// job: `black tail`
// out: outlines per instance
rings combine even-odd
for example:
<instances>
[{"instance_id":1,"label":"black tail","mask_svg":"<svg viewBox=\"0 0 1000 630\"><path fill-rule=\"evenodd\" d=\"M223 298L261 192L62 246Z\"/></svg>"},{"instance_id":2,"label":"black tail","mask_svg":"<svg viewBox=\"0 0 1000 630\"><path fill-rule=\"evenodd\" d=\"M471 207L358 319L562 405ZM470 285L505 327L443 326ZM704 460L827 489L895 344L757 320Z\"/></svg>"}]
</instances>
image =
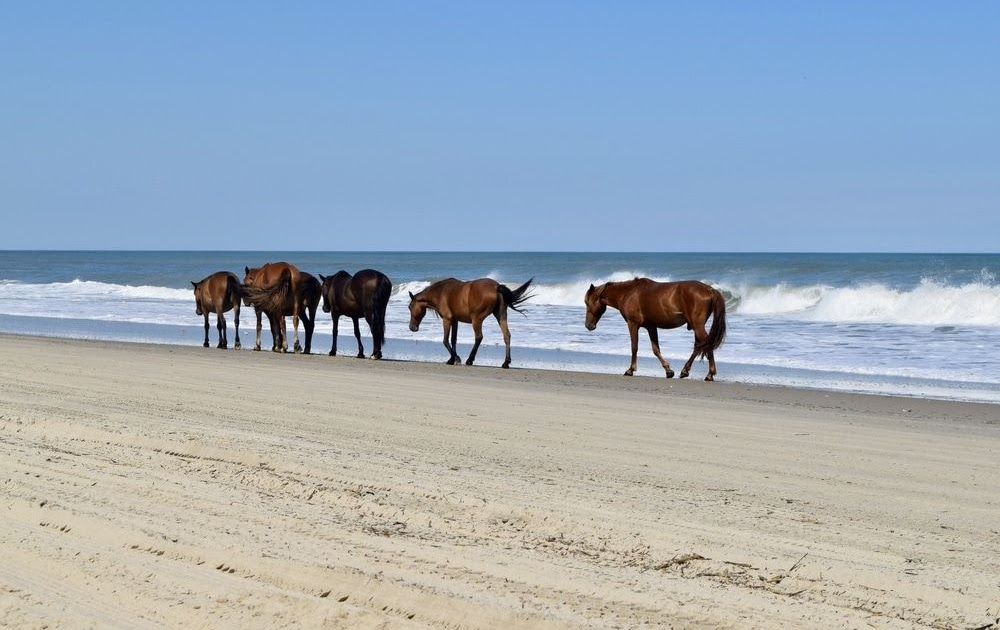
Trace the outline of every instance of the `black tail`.
<instances>
[{"instance_id":1,"label":"black tail","mask_svg":"<svg viewBox=\"0 0 1000 630\"><path fill-rule=\"evenodd\" d=\"M256 308L266 313L282 317L287 305L292 302L291 271L286 268L277 282L272 285L264 287L256 287L244 284L240 286L243 297Z\"/></svg>"},{"instance_id":2,"label":"black tail","mask_svg":"<svg viewBox=\"0 0 1000 630\"><path fill-rule=\"evenodd\" d=\"M300 273L299 291L300 319L305 320L306 325L310 327L315 324L315 316L322 297L322 286L319 280L310 274L304 273Z\"/></svg>"},{"instance_id":3,"label":"black tail","mask_svg":"<svg viewBox=\"0 0 1000 630\"><path fill-rule=\"evenodd\" d=\"M502 296L508 307L520 313L524 314L522 310L517 307L522 304L534 296L532 293L527 293L529 287L534 279L532 278L516 289L512 290L502 284L498 286L498 293Z\"/></svg>"},{"instance_id":4,"label":"black tail","mask_svg":"<svg viewBox=\"0 0 1000 630\"><path fill-rule=\"evenodd\" d=\"M231 301L237 315L239 314L240 301L242 297L242 286L238 279L235 275L229 275L227 279L227 299Z\"/></svg>"},{"instance_id":5,"label":"black tail","mask_svg":"<svg viewBox=\"0 0 1000 630\"><path fill-rule=\"evenodd\" d=\"M708 352L713 351L722 345L726 335L726 309L724 296L717 290L713 290L712 303L712 314L713 320L711 328L706 338L700 343L696 344L695 351L701 353L701 358L705 358Z\"/></svg>"},{"instance_id":6,"label":"black tail","mask_svg":"<svg viewBox=\"0 0 1000 630\"><path fill-rule=\"evenodd\" d=\"M371 330L375 347L380 349L385 343L385 328L386 320L385 316L392 289L392 284L389 278L383 274L379 276L373 297L373 313Z\"/></svg>"}]
</instances>

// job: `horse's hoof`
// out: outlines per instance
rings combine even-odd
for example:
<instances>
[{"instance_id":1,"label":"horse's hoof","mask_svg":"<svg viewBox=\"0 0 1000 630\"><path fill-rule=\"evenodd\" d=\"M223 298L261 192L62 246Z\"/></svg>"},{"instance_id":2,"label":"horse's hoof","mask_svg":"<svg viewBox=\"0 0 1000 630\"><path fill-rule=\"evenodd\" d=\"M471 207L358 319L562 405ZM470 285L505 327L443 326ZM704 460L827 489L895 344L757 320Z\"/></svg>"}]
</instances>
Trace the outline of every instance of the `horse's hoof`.
<instances>
[{"instance_id":1,"label":"horse's hoof","mask_svg":"<svg viewBox=\"0 0 1000 630\"><path fill-rule=\"evenodd\" d=\"M472 366L474 363L475 362L471 359L467 359L465 363L466 366Z\"/></svg>"},{"instance_id":2,"label":"horse's hoof","mask_svg":"<svg viewBox=\"0 0 1000 630\"><path fill-rule=\"evenodd\" d=\"M369 357L373 360L380 360L382 359L382 355L379 351L379 353L375 353Z\"/></svg>"},{"instance_id":3,"label":"horse's hoof","mask_svg":"<svg viewBox=\"0 0 1000 630\"><path fill-rule=\"evenodd\" d=\"M671 379L675 376L675 372L672 370L666 370L666 377L667 379Z\"/></svg>"},{"instance_id":4,"label":"horse's hoof","mask_svg":"<svg viewBox=\"0 0 1000 630\"><path fill-rule=\"evenodd\" d=\"M242 347L240 343L241 342L236 342L234 346L235 351L236 350L240 350Z\"/></svg>"},{"instance_id":5,"label":"horse's hoof","mask_svg":"<svg viewBox=\"0 0 1000 630\"><path fill-rule=\"evenodd\" d=\"M630 376L630 377L634 375L634 371L631 369L627 370L626 370L623 375L626 376Z\"/></svg>"},{"instance_id":6,"label":"horse's hoof","mask_svg":"<svg viewBox=\"0 0 1000 630\"><path fill-rule=\"evenodd\" d=\"M219 344L218 346L217 344L217 349L227 349L227 345L225 344Z\"/></svg>"},{"instance_id":7,"label":"horse's hoof","mask_svg":"<svg viewBox=\"0 0 1000 630\"><path fill-rule=\"evenodd\" d=\"M450 359L445 363L448 365L454 365L456 362L454 358Z\"/></svg>"},{"instance_id":8,"label":"horse's hoof","mask_svg":"<svg viewBox=\"0 0 1000 630\"><path fill-rule=\"evenodd\" d=\"M503 369L509 369L509 362L504 362L500 367Z\"/></svg>"},{"instance_id":9,"label":"horse's hoof","mask_svg":"<svg viewBox=\"0 0 1000 630\"><path fill-rule=\"evenodd\" d=\"M683 379L688 377L689 376L689 372L685 370L680 373L680 378Z\"/></svg>"},{"instance_id":10,"label":"horse's hoof","mask_svg":"<svg viewBox=\"0 0 1000 630\"><path fill-rule=\"evenodd\" d=\"M364 356L363 352L359 352L356 356L356 358L362 359L365 358L365 354Z\"/></svg>"},{"instance_id":11,"label":"horse's hoof","mask_svg":"<svg viewBox=\"0 0 1000 630\"><path fill-rule=\"evenodd\" d=\"M336 356L336 351L332 350L327 354L330 356Z\"/></svg>"},{"instance_id":12,"label":"horse's hoof","mask_svg":"<svg viewBox=\"0 0 1000 630\"><path fill-rule=\"evenodd\" d=\"M210 346L209 342L204 342L203 347L205 348L209 348Z\"/></svg>"},{"instance_id":13,"label":"horse's hoof","mask_svg":"<svg viewBox=\"0 0 1000 630\"><path fill-rule=\"evenodd\" d=\"M708 382L714 382L714 377L711 375L707 375L704 380Z\"/></svg>"}]
</instances>

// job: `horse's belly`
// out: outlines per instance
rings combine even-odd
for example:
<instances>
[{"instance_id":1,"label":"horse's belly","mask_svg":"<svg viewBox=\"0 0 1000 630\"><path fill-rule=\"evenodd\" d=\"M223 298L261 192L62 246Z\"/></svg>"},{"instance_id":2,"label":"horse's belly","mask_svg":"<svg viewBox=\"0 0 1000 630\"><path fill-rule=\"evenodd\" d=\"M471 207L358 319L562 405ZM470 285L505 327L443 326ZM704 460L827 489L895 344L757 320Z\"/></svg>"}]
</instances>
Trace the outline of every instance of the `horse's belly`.
<instances>
[{"instance_id":1,"label":"horse's belly","mask_svg":"<svg viewBox=\"0 0 1000 630\"><path fill-rule=\"evenodd\" d=\"M655 323L656 328L670 329L680 327L687 324L687 320L682 313L677 313L673 315L660 318L659 317Z\"/></svg>"}]
</instances>

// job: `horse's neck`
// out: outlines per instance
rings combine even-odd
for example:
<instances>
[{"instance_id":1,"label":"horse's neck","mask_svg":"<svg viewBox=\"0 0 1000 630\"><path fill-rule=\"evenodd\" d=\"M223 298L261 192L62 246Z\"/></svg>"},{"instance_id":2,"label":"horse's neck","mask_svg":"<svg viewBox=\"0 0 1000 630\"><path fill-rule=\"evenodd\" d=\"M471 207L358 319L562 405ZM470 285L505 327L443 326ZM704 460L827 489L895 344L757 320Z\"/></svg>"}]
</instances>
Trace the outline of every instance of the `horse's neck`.
<instances>
[{"instance_id":1,"label":"horse's neck","mask_svg":"<svg viewBox=\"0 0 1000 630\"><path fill-rule=\"evenodd\" d=\"M608 282L602 296L609 306L617 308L626 295L630 294L633 291L635 282L633 281L625 281L621 282Z\"/></svg>"}]
</instances>

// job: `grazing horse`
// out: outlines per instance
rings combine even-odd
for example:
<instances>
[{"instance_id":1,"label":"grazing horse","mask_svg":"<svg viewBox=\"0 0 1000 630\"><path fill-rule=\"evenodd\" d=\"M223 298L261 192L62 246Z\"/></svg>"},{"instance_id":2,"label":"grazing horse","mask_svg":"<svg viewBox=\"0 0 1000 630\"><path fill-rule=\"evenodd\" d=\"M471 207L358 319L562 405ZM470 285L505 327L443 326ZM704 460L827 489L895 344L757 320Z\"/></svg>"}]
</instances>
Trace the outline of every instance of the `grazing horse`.
<instances>
[{"instance_id":1,"label":"grazing horse","mask_svg":"<svg viewBox=\"0 0 1000 630\"><path fill-rule=\"evenodd\" d=\"M330 356L335 356L337 352L339 318L343 315L353 318L354 332L358 345L358 358L364 358L364 353L359 326L359 318L364 317L371 331L374 346L371 359L382 359L382 347L385 341L385 315L393 284L386 275L376 270L366 269L352 275L342 270L329 277L320 276L322 287L323 311L331 314L333 325L333 338Z\"/></svg>"},{"instance_id":2,"label":"grazing horse","mask_svg":"<svg viewBox=\"0 0 1000 630\"><path fill-rule=\"evenodd\" d=\"M236 334L234 349L240 349L239 324L240 300L241 296L239 279L233 272L219 271L198 282L191 281L196 303L196 314L204 316L204 324L205 334L204 347L209 348L209 313L216 313L218 335L219 339L217 347L223 349L228 348L227 329L224 313L230 310L234 311Z\"/></svg>"},{"instance_id":3,"label":"grazing horse","mask_svg":"<svg viewBox=\"0 0 1000 630\"><path fill-rule=\"evenodd\" d=\"M668 379L675 375L660 352L657 328L672 329L686 324L688 329L694 331L695 339L693 352L681 371L680 378L688 377L693 361L698 355L709 360L709 370L705 380L712 381L717 373L714 352L722 343L726 333L725 300L719 291L699 281L684 281L660 283L647 278L636 278L630 281L606 283L596 287L592 284L584 296L587 309L585 327L593 331L608 306L618 309L627 324L631 339L631 363L624 375L633 376L637 366L638 328L645 328L648 332L653 353L659 359ZM713 319L711 329L706 332L705 325L710 315Z\"/></svg>"},{"instance_id":4,"label":"grazing horse","mask_svg":"<svg viewBox=\"0 0 1000 630\"><path fill-rule=\"evenodd\" d=\"M448 365L460 363L461 359L456 350L458 322L471 323L475 336L475 343L465 364L472 366L482 340L482 323L490 313L496 317L502 332L506 348L505 362L500 366L507 369L511 363L510 348L510 334L507 323L507 308L522 312L516 307L532 297L527 291L531 283L531 279L516 289L512 290L492 279L485 278L464 282L451 277L433 284L416 294L410 293L410 330L416 332L428 308L436 311L442 320L444 333L443 344L450 354Z\"/></svg>"},{"instance_id":5,"label":"grazing horse","mask_svg":"<svg viewBox=\"0 0 1000 630\"><path fill-rule=\"evenodd\" d=\"M310 353L316 313L320 297L320 283L313 275L298 270L295 266L285 262L276 262L252 269L246 266L242 289L246 305L255 307L257 322L255 350L261 350L261 313L267 312L272 329L273 343L272 352L287 352L284 316L291 315L293 320L294 352ZM306 339L305 350L301 347L298 336L298 326L300 318L304 324ZM280 321L280 332L276 329Z\"/></svg>"}]
</instances>

